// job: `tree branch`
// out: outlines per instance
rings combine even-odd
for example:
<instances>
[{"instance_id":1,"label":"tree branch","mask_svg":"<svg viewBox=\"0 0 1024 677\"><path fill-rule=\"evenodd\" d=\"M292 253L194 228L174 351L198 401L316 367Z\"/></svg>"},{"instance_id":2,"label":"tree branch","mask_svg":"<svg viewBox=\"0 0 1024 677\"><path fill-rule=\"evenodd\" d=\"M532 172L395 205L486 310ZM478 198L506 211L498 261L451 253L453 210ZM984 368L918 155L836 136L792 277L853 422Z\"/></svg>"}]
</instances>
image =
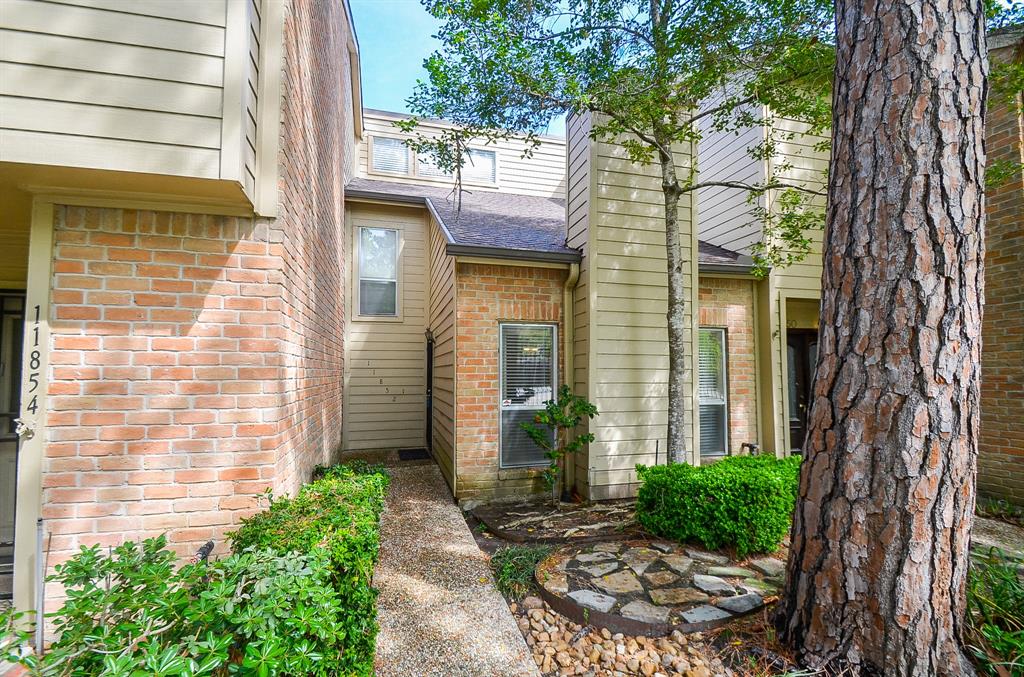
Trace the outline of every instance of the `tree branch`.
<instances>
[{"instance_id":1,"label":"tree branch","mask_svg":"<svg viewBox=\"0 0 1024 677\"><path fill-rule=\"evenodd\" d=\"M721 187L737 189L757 193L763 193L769 190L783 189L788 190L793 190L804 193L817 196L826 196L828 191L820 190L816 190L795 184L791 184L784 182L774 182L762 185L748 184L743 182L731 181L708 181L685 186L683 186L683 191L688 192L711 187Z\"/></svg>"}]
</instances>

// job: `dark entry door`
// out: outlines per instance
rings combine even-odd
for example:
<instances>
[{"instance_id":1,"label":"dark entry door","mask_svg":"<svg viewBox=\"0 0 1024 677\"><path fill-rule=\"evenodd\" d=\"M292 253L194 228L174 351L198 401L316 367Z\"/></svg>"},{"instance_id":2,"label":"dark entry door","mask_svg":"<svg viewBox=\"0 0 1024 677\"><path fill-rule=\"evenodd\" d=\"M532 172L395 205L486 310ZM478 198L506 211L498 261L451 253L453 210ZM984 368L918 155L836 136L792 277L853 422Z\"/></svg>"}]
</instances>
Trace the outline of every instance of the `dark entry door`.
<instances>
[{"instance_id":1,"label":"dark entry door","mask_svg":"<svg viewBox=\"0 0 1024 677\"><path fill-rule=\"evenodd\" d=\"M787 333L787 348L790 440L791 452L800 453L804 443L807 431L807 417L811 400L811 389L816 365L818 342L818 331L805 329L789 329Z\"/></svg>"},{"instance_id":2,"label":"dark entry door","mask_svg":"<svg viewBox=\"0 0 1024 677\"><path fill-rule=\"evenodd\" d=\"M434 343L433 339L428 339L426 347L426 394L425 392L426 412L425 445L428 450L432 450L432 387L433 367Z\"/></svg>"}]
</instances>

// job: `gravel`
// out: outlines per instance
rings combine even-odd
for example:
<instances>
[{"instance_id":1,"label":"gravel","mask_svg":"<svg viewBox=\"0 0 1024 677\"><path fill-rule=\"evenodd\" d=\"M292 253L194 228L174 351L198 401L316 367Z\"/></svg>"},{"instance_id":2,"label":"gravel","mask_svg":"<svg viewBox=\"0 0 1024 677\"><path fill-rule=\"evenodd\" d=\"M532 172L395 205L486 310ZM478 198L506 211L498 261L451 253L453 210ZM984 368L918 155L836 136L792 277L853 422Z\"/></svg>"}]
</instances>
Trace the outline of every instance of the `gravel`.
<instances>
[{"instance_id":1,"label":"gravel","mask_svg":"<svg viewBox=\"0 0 1024 677\"><path fill-rule=\"evenodd\" d=\"M375 667L377 677L419 675L458 676L538 676L538 669L507 605L495 587L486 555L480 551L436 466L429 464L392 466L392 481L381 525L381 553L373 581L379 589L378 608L379 631Z\"/></svg>"}]
</instances>

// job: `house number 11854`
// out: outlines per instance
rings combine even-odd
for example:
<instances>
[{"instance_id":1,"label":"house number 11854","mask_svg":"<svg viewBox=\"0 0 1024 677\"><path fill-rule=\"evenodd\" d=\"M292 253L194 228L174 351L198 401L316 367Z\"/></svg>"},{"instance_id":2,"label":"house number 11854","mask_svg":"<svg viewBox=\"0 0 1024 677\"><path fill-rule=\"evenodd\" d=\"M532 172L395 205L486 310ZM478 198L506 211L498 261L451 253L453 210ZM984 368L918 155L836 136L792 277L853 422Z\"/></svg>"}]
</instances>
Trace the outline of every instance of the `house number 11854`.
<instances>
[{"instance_id":1,"label":"house number 11854","mask_svg":"<svg viewBox=\"0 0 1024 677\"><path fill-rule=\"evenodd\" d=\"M26 410L31 412L34 416L38 409L38 395L37 391L40 383L40 378L41 354L39 348L39 335L40 305L34 305L34 316L32 330L32 342L31 351L29 354L29 369L28 380L29 384L28 393L31 397L30 401L26 406Z\"/></svg>"}]
</instances>

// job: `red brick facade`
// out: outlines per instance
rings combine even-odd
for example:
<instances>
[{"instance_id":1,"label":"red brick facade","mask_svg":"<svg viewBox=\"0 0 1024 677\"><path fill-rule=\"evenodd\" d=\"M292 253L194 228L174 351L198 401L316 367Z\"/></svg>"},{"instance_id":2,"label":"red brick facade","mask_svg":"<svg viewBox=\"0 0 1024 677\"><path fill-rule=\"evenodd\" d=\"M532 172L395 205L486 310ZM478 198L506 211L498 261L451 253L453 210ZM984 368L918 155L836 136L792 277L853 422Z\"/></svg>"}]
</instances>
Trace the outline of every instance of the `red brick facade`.
<instances>
[{"instance_id":1,"label":"red brick facade","mask_svg":"<svg viewBox=\"0 0 1024 677\"><path fill-rule=\"evenodd\" d=\"M1024 178L1018 173L1009 181L987 192L986 258L982 364L981 417L978 488L980 493L1010 499L1024 506L1024 285ZM1021 162L1024 125L1021 114L1021 94L1014 103L996 99L989 108L987 123L987 150L990 163L997 161ZM993 59L1021 58L1022 46L1018 45L993 52Z\"/></svg>"},{"instance_id":2,"label":"red brick facade","mask_svg":"<svg viewBox=\"0 0 1024 677\"><path fill-rule=\"evenodd\" d=\"M699 281L699 327L722 328L726 330L727 375L728 383L729 447L730 453L739 453L742 442L757 442L756 359L754 337L753 292L750 280L723 278L701 277Z\"/></svg>"},{"instance_id":3,"label":"red brick facade","mask_svg":"<svg viewBox=\"0 0 1024 677\"><path fill-rule=\"evenodd\" d=\"M58 564L84 544L111 544L166 532L178 553L190 553L211 537L225 550L225 534L256 507L256 497L268 487L278 494L290 493L309 478L314 464L334 461L341 444L345 273L343 192L352 132L346 18L343 4L294 1L285 21L279 196L281 208L277 219L250 219L192 214L57 206L55 213L54 281L52 286L48 440L43 479L43 509L49 565ZM46 593L51 607L58 601L55 589Z\"/></svg>"},{"instance_id":4,"label":"red brick facade","mask_svg":"<svg viewBox=\"0 0 1024 677\"><path fill-rule=\"evenodd\" d=\"M517 266L462 264L457 269L456 428L456 470L457 493L461 500L515 494L521 495L544 490L538 471L531 469L500 469L499 464L499 322L514 321L558 324L558 382L562 384L564 371L562 302L566 270Z\"/></svg>"}]
</instances>

